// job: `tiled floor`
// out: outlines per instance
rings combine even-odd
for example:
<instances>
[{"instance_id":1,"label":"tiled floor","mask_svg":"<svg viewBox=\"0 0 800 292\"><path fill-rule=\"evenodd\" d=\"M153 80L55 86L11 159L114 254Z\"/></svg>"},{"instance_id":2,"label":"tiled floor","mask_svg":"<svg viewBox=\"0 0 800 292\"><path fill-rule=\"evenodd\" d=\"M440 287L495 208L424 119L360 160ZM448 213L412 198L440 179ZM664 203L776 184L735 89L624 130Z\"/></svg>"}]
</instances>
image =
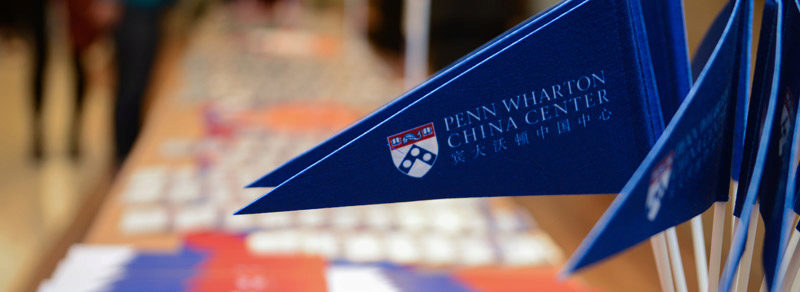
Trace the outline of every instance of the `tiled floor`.
<instances>
[{"instance_id":1,"label":"tiled floor","mask_svg":"<svg viewBox=\"0 0 800 292\"><path fill-rule=\"evenodd\" d=\"M50 246L61 234L69 224L86 194L93 190L102 178L108 177L110 151L109 128L108 124L111 104L108 81L103 66L108 58L108 51L98 46L87 59L93 84L89 87L84 110L83 133L82 137L83 155L77 159L70 158L67 154L68 129L72 115L74 100L72 93L72 76L69 65L68 52L63 32L53 29L51 56L48 70L44 113L45 137L45 159L36 164L30 157L31 134L31 96L29 91L30 69L30 56L27 44L20 41L0 42L0 122L0 260L0 292L17 290Z\"/></svg>"}]
</instances>

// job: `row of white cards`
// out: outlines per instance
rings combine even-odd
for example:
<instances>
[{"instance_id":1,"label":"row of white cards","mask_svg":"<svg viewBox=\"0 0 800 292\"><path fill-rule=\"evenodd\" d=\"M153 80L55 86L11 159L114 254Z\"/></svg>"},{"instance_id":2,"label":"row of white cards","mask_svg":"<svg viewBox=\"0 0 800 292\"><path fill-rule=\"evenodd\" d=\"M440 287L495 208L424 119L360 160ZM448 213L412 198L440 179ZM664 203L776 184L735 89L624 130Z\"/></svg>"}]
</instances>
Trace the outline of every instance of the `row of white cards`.
<instances>
[{"instance_id":1,"label":"row of white cards","mask_svg":"<svg viewBox=\"0 0 800 292\"><path fill-rule=\"evenodd\" d=\"M255 232L247 236L247 246L253 253L274 254L301 254L320 255L330 259L339 259L355 262L388 262L429 266L475 266L494 265L517 266L555 265L560 259L559 251L549 238L539 233L515 233L490 236L466 235L446 235L435 233L375 232L353 232L341 233L315 230L289 229Z\"/></svg>"},{"instance_id":2,"label":"row of white cards","mask_svg":"<svg viewBox=\"0 0 800 292\"><path fill-rule=\"evenodd\" d=\"M509 233L530 231L534 227L531 218L523 211L505 208L490 209L487 201L482 199L468 199L464 200L446 200L430 202L418 202L371 206L348 207L329 209L233 216L234 205L218 205L213 202L178 204L125 205L119 227L124 233L134 235L138 234L216 230L242 231L299 228L325 229L335 231L363 230L376 231L429 232L448 235L467 234L481 235L493 233Z\"/></svg>"}]
</instances>

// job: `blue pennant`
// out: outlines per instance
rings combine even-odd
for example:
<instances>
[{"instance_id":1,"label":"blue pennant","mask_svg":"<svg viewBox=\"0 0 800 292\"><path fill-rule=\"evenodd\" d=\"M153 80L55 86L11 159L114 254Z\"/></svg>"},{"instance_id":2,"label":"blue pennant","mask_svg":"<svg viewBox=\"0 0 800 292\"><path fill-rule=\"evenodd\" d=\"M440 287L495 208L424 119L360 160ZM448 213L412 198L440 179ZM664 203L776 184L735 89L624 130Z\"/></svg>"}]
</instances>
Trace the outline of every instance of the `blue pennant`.
<instances>
[{"instance_id":1,"label":"blue pennant","mask_svg":"<svg viewBox=\"0 0 800 292\"><path fill-rule=\"evenodd\" d=\"M247 187L273 187L278 185L333 152L410 104L425 96L431 91L468 70L485 59L519 39L521 35L527 34L538 29L586 1L564 1L550 9L520 24L444 69L422 84L321 144L302 154L268 173L249 185ZM659 0L641 2L646 34L652 62L653 70L656 80L659 100L665 120L669 121L688 90L690 82L682 7L682 1L672 1Z\"/></svg>"},{"instance_id":2,"label":"blue pennant","mask_svg":"<svg viewBox=\"0 0 800 292\"><path fill-rule=\"evenodd\" d=\"M282 183L298 173L346 144L360 135L409 105L425 96L431 91L473 67L487 57L497 53L498 51L519 39L521 34L529 33L552 21L584 1L565 1L531 18L509 30L440 71L428 80L339 133L308 151L296 157L250 184L246 187L273 187Z\"/></svg>"},{"instance_id":3,"label":"blue pennant","mask_svg":"<svg viewBox=\"0 0 800 292\"><path fill-rule=\"evenodd\" d=\"M639 0L585 0L574 4L557 16L547 17L542 22L530 21L483 48L492 52L473 60L477 53L460 62L472 65L468 67L455 66L441 74L458 73L446 78L435 77L413 92L412 97L404 97L386 107L398 106L402 109L385 113L389 118L365 126L367 130L349 133L357 137L352 139L330 140L332 147L344 142L341 147L313 162L313 156L297 165L310 165L237 213L242 214L459 197L567 194L600 194L617 192L636 168L664 127ZM428 163L425 153L437 158ZM430 124L430 133L421 132ZM415 155L412 149L424 150Z\"/></svg>"},{"instance_id":4,"label":"blue pennant","mask_svg":"<svg viewBox=\"0 0 800 292\"><path fill-rule=\"evenodd\" d=\"M727 195L729 184L732 144L737 102L743 93L740 84L747 82L748 64L741 62L741 55L749 52L749 29L753 2L737 0L727 10L726 25L702 70L686 98L663 134L606 212L568 262L562 273L570 274L582 268L602 260L636 244L666 229L686 221L705 211L713 202L724 199Z\"/></svg>"}]
</instances>

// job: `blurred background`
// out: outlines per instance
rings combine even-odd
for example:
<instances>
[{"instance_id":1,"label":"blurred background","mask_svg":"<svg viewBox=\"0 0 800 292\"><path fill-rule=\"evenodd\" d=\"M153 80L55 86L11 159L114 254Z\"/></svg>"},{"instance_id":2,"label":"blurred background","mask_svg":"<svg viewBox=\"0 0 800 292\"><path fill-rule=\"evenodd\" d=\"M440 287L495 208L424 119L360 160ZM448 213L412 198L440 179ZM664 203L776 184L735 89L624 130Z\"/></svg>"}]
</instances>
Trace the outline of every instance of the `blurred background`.
<instances>
[{"instance_id":1,"label":"blurred background","mask_svg":"<svg viewBox=\"0 0 800 292\"><path fill-rule=\"evenodd\" d=\"M549 276L575 248L614 197L610 196L541 197L453 200L359 208L232 219L231 213L266 190L240 190L244 185L333 134L519 22L557 3L553 0L409 0L229 0L0 0L0 193L0 291L34 291L53 271L75 243L132 246L138 250L175 250L198 232L221 232L246 235L247 250L264 253L309 254L361 263L390 262L457 269L491 266L519 267L545 267ZM581 275L569 290L650 291L658 288L650 247L642 245ZM690 52L694 51L708 26L726 0L685 1ZM694 282L688 228L680 227L686 275ZM332 243L312 248L303 244L328 238ZM757 27L761 11L755 11Z\"/></svg>"}]
</instances>

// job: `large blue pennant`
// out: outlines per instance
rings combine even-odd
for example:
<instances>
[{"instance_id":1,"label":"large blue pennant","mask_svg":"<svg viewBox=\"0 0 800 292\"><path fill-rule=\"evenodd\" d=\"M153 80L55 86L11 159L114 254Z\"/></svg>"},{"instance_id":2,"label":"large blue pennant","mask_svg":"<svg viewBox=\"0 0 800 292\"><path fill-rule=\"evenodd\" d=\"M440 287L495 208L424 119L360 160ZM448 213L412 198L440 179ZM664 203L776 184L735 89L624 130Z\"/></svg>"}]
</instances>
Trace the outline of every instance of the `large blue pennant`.
<instances>
[{"instance_id":1,"label":"large blue pennant","mask_svg":"<svg viewBox=\"0 0 800 292\"><path fill-rule=\"evenodd\" d=\"M443 69L425 82L392 101L346 129L327 140L268 173L246 187L272 187L277 186L311 165L333 152L410 104L417 101L445 83L480 63L484 59L516 41L522 36L538 29L584 2L586 0L565 0L557 5L521 23Z\"/></svg>"},{"instance_id":2,"label":"large blue pennant","mask_svg":"<svg viewBox=\"0 0 800 292\"><path fill-rule=\"evenodd\" d=\"M800 48L800 12L797 8L796 2L788 0L782 0L784 11L778 11L779 6L769 2L765 8L765 20L768 13L782 15L782 26L776 23L772 24L773 30L772 34L781 34L780 40L776 41L776 45L780 45L774 53L781 55L780 63L774 64L773 71L779 72L778 90L776 91L778 102L770 147L765 168L762 186L758 195L760 203L760 211L765 224L765 233L762 257L768 287L775 288L778 267L788 240L789 232L794 217L791 213L794 203L795 192L787 189L788 181L796 174L789 171L792 164L792 153L797 151L792 149L796 122L798 99L800 95L800 57L796 53ZM770 15L769 18L777 20L777 15ZM762 36L766 32L762 28Z\"/></svg>"},{"instance_id":3,"label":"large blue pennant","mask_svg":"<svg viewBox=\"0 0 800 292\"><path fill-rule=\"evenodd\" d=\"M755 153L755 159L745 158L744 162L752 161L752 167L743 168L743 171L749 169L749 175L740 182L740 194L746 194L737 199L740 220L736 224L736 230L720 281L720 291L729 291L735 277L736 271L745 247L745 243L748 235L748 227L756 200L759 196L766 208L768 218L773 217L771 211L776 195L781 168L781 153L789 149L780 145L782 110L793 111L795 101L778 98L780 74L782 35L779 28L782 27L782 5L780 1L768 0L765 4L761 36L759 43L756 70L753 80L753 95L750 99L758 103L751 103L751 112L757 112L747 119L759 128L752 130L748 124L746 138L757 141L755 151L750 151L746 148L756 143L746 145L745 152L749 154ZM765 266L775 266L775 260L780 256L775 251L765 248ZM771 284L774 271L767 271L767 281ZM767 235L766 239L772 241L778 240Z\"/></svg>"},{"instance_id":4,"label":"large blue pennant","mask_svg":"<svg viewBox=\"0 0 800 292\"><path fill-rule=\"evenodd\" d=\"M738 84L747 80L742 80L740 72L749 68L741 63L739 54L749 47L748 38L742 28L749 16L751 2L736 0L730 11L727 24L706 64L690 92L663 134L617 197L566 265L564 273L569 274L606 258L638 243L661 231L686 221L705 211L713 202L727 195L729 180L735 110Z\"/></svg>"},{"instance_id":5,"label":"large blue pennant","mask_svg":"<svg viewBox=\"0 0 800 292\"><path fill-rule=\"evenodd\" d=\"M431 79L333 137L272 171L252 183L247 187L274 187L326 156L403 108L454 77L459 75L484 59L516 40L520 34L525 34L534 30L573 8L583 1L565 1L520 24L481 47L434 75ZM672 116L688 90L690 83L687 49L682 7L682 1L659 0L642 2L643 17L658 91L663 117L668 121Z\"/></svg>"},{"instance_id":6,"label":"large blue pennant","mask_svg":"<svg viewBox=\"0 0 800 292\"><path fill-rule=\"evenodd\" d=\"M296 175L237 213L242 214L457 197L568 194L614 193L622 186L652 145L663 124L638 0L587 0L537 28L517 35L514 41L426 94Z\"/></svg>"}]
</instances>

